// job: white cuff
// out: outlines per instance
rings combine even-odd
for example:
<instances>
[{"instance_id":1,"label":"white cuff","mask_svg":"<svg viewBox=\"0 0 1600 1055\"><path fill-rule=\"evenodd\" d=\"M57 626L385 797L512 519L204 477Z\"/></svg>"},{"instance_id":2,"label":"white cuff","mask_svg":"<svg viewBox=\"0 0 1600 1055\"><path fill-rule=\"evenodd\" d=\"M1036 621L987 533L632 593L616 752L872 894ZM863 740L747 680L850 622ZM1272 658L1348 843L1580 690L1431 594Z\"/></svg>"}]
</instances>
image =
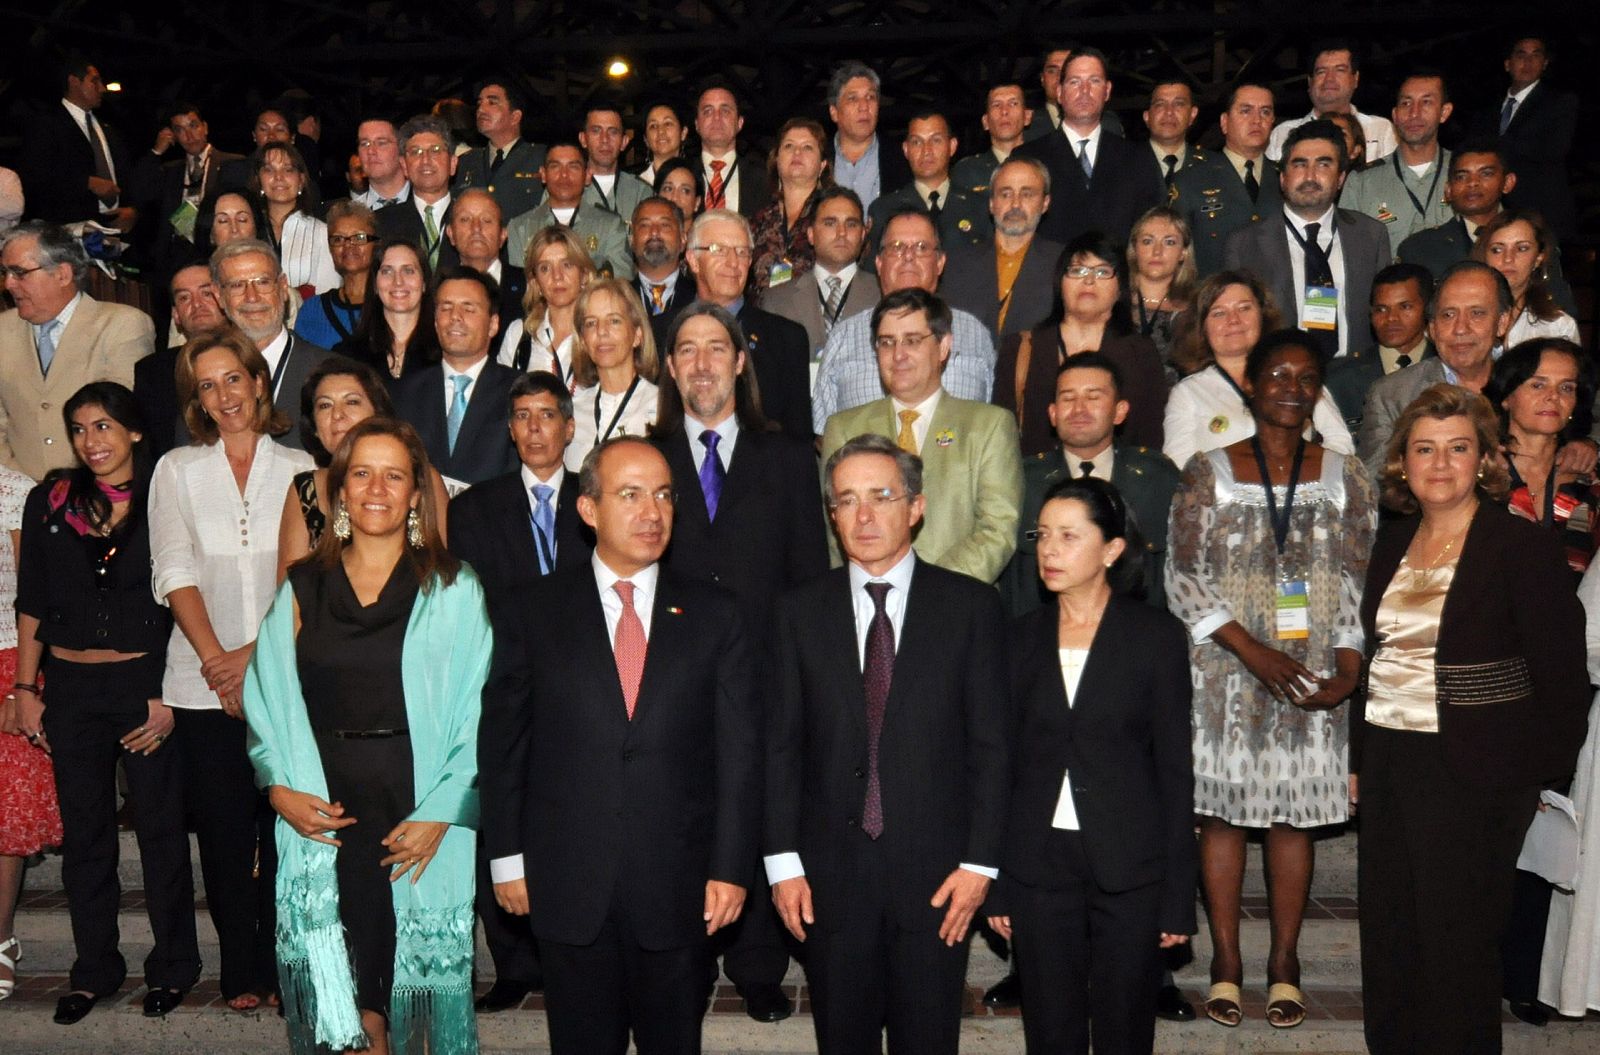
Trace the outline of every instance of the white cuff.
<instances>
[{"instance_id":1,"label":"white cuff","mask_svg":"<svg viewBox=\"0 0 1600 1055\"><path fill-rule=\"evenodd\" d=\"M510 882L523 879L525 875L523 857L519 854L510 856L492 859L489 863L492 882L496 884Z\"/></svg>"},{"instance_id":2,"label":"white cuff","mask_svg":"<svg viewBox=\"0 0 1600 1055\"><path fill-rule=\"evenodd\" d=\"M991 880L996 880L999 876L999 870L996 868L963 862L959 866L960 869L969 871L983 876Z\"/></svg>"},{"instance_id":3,"label":"white cuff","mask_svg":"<svg viewBox=\"0 0 1600 1055\"><path fill-rule=\"evenodd\" d=\"M765 856L763 860L769 885L774 886L783 881L804 876L805 871L798 852L788 852Z\"/></svg>"},{"instance_id":4,"label":"white cuff","mask_svg":"<svg viewBox=\"0 0 1600 1055\"><path fill-rule=\"evenodd\" d=\"M1219 629L1236 619L1228 609L1222 609L1196 621L1190 629L1191 637L1194 643L1198 644L1206 641Z\"/></svg>"}]
</instances>

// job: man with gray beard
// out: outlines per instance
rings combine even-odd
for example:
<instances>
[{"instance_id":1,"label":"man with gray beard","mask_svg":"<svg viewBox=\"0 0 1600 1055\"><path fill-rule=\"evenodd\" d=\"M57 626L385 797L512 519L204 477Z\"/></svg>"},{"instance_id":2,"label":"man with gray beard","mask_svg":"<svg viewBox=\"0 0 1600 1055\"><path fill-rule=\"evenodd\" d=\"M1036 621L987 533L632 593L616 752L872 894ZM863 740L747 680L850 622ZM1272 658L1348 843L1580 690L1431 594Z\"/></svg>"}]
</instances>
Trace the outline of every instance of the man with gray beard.
<instances>
[{"instance_id":1,"label":"man with gray beard","mask_svg":"<svg viewBox=\"0 0 1600 1055\"><path fill-rule=\"evenodd\" d=\"M1050 179L1047 167L1038 159L1013 156L997 169L991 184L989 208L995 228L991 246L952 249L938 292L951 306L971 313L985 324L998 345L1003 337L1029 331L1049 315L1054 297L1052 274L1063 248L1059 243L1035 236L1043 215L1050 205Z\"/></svg>"},{"instance_id":2,"label":"man with gray beard","mask_svg":"<svg viewBox=\"0 0 1600 1055\"><path fill-rule=\"evenodd\" d=\"M696 284L683 259L686 224L682 211L676 204L661 196L652 196L639 203L633 210L630 229L630 247L636 270L635 280L641 300L649 316L658 349L662 347L670 324L678 309L696 298Z\"/></svg>"}]
</instances>

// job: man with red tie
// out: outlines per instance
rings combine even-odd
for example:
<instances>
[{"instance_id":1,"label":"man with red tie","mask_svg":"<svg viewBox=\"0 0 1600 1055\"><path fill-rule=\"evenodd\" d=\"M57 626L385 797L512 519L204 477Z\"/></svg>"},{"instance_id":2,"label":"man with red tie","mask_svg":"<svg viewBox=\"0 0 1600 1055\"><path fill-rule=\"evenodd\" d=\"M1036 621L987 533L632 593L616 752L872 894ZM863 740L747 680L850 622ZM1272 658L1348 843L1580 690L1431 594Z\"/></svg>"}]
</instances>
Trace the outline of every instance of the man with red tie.
<instances>
[{"instance_id":1,"label":"man with red tie","mask_svg":"<svg viewBox=\"0 0 1600 1055\"><path fill-rule=\"evenodd\" d=\"M695 113L695 128L700 141L700 157L705 193L704 208L708 210L724 208L732 210L750 219L769 203L771 198L764 159L754 153L738 154L737 137L744 124L740 101L731 84L721 80L710 80L704 85L698 97Z\"/></svg>"},{"instance_id":2,"label":"man with red tie","mask_svg":"<svg viewBox=\"0 0 1600 1055\"><path fill-rule=\"evenodd\" d=\"M522 610L537 616L497 642L494 669L485 691L479 748L483 825L497 902L509 912L529 917L543 966L550 1046L554 1055L625 1055L631 1038L641 1053L698 1052L706 997L707 938L740 917L759 830L761 746L748 646L735 599L720 588L684 579L659 563L672 534L675 496L668 461L647 440L621 436L591 450L580 471L578 513L597 536L593 559L548 574L526 591Z\"/></svg>"}]
</instances>

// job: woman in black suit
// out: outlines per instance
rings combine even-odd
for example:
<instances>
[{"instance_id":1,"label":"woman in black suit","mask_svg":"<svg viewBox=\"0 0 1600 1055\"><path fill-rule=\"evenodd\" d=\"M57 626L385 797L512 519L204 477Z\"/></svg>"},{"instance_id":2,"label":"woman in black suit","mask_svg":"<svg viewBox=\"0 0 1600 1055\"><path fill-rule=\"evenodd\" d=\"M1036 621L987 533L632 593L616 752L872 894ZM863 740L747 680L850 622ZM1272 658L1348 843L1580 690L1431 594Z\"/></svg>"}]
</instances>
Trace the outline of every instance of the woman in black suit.
<instances>
[{"instance_id":1,"label":"woman in black suit","mask_svg":"<svg viewBox=\"0 0 1600 1055\"><path fill-rule=\"evenodd\" d=\"M1058 600L1016 622L1012 682L1017 717L1012 796L998 888L989 901L990 926L1014 942L1029 1055L1089 1052L1091 1028L1095 1055L1152 1051L1160 949L1186 943L1196 928L1194 897L1196 881L1187 635L1180 621L1126 594L1139 586L1140 566L1125 503L1114 487L1096 478L1075 478L1058 483L1045 497L1036 528L1040 577Z\"/></svg>"},{"instance_id":2,"label":"woman in black suit","mask_svg":"<svg viewBox=\"0 0 1600 1055\"><path fill-rule=\"evenodd\" d=\"M1589 693L1585 665L1584 618L1557 538L1499 505L1509 480L1497 453L1498 424L1487 399L1455 386L1440 383L1424 391L1397 419L1381 477L1385 502L1406 516L1383 523L1371 556L1362 606L1363 628L1370 653L1364 706L1353 713L1350 746L1353 801L1359 789L1362 819L1358 881L1366 1040L1373 1055L1490 1055L1501 1051L1499 942L1510 912L1515 863L1543 787L1569 778L1583 739Z\"/></svg>"}]
</instances>

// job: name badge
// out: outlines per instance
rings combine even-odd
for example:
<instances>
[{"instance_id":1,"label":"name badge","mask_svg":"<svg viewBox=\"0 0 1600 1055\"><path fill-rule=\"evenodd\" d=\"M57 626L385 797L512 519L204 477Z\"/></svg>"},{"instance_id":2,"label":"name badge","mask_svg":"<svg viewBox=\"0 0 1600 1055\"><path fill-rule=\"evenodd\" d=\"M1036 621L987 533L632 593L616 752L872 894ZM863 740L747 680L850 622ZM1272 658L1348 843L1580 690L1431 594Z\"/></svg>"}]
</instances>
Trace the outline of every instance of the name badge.
<instances>
[{"instance_id":1,"label":"name badge","mask_svg":"<svg viewBox=\"0 0 1600 1055\"><path fill-rule=\"evenodd\" d=\"M1305 290L1304 304L1301 314L1301 327L1308 330L1333 331L1338 327L1339 291L1335 286L1308 285Z\"/></svg>"},{"instance_id":2,"label":"name badge","mask_svg":"<svg viewBox=\"0 0 1600 1055\"><path fill-rule=\"evenodd\" d=\"M1290 580L1277 583L1275 607L1276 636L1278 640L1306 640L1309 636L1309 616L1307 583L1303 580Z\"/></svg>"},{"instance_id":3,"label":"name badge","mask_svg":"<svg viewBox=\"0 0 1600 1055\"><path fill-rule=\"evenodd\" d=\"M769 272L769 285L774 287L790 281L793 277L793 265L787 260L780 260L771 265Z\"/></svg>"},{"instance_id":4,"label":"name badge","mask_svg":"<svg viewBox=\"0 0 1600 1055\"><path fill-rule=\"evenodd\" d=\"M195 203L185 200L169 215L169 223L179 236L188 241L193 241L198 214L198 209Z\"/></svg>"}]
</instances>

